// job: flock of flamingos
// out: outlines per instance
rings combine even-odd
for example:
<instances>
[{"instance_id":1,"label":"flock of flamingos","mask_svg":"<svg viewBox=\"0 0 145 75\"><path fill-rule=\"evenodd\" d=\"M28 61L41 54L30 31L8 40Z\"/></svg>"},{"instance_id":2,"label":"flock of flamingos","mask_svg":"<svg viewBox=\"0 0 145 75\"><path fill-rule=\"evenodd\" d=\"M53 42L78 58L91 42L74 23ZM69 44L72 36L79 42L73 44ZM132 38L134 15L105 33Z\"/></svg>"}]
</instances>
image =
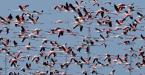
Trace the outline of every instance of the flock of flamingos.
<instances>
[{"instance_id":1,"label":"flock of flamingos","mask_svg":"<svg viewBox=\"0 0 145 75\"><path fill-rule=\"evenodd\" d=\"M71 3L69 2L62 3L52 6L55 13L48 13L44 10L34 10L30 9L31 5L25 4L21 4L16 7L18 7L17 11L12 9L7 11L13 11L6 16L0 15L0 65L0 75L118 75L122 72L126 72L131 75L135 71L141 70L142 72L138 72L138 75L144 75L145 73L143 71L145 66L145 53L144 55L145 47L145 34L144 30L145 28L144 24L145 18L144 11L143 13L144 8L141 8L133 3L128 4L122 3L114 3L108 0L104 1L94 0L76 0ZM55 18L61 15L64 19L59 18L54 20L48 24L42 22L42 20L46 21L48 20L42 17L48 17L47 15L56 15ZM54 18L49 16L49 20ZM103 70L103 68L107 69L109 70ZM120 73L120 69L122 70Z\"/></svg>"}]
</instances>

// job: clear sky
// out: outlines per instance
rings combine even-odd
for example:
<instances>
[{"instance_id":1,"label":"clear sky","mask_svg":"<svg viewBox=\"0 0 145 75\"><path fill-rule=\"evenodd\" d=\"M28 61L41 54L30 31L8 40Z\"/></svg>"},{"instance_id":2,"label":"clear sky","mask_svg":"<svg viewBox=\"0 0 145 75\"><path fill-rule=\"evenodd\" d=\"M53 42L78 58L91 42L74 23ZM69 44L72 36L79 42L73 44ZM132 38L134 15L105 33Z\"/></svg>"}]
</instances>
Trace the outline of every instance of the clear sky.
<instances>
[{"instance_id":1,"label":"clear sky","mask_svg":"<svg viewBox=\"0 0 145 75\"><path fill-rule=\"evenodd\" d=\"M41 15L39 15L39 19L38 24L34 25L30 24L23 25L29 30L32 30L36 28L42 29L41 33L41 37L45 37L46 39L58 41L59 43L63 45L63 44L67 43L68 46L72 46L75 47L82 42L82 38L78 36L76 37L68 35L65 35L59 38L55 35L47 35L46 31L50 31L50 29L58 27L66 29L71 29L74 27L73 23L74 19L74 15L77 15L73 12L64 12L56 11L53 9L56 5L61 4L65 4L66 2L70 3L75 4L75 0L0 0L0 16L7 16L11 13L14 17L18 14L22 14L21 13L18 9L19 9L18 6L22 4L26 4L30 5L27 9L31 11L35 10L39 11L43 10L45 12ZM129 48L132 47L136 50L138 50L142 45L144 46L145 45L145 41L143 40L138 40L130 45L119 45L119 44L122 40L122 39L109 38L104 42L108 45L105 49L104 46L92 46L90 49L91 51L89 55L82 51L83 52L78 53L78 58L79 60L79 56L83 56L84 58L89 56L93 58L94 57L99 57L100 60L103 61L104 56L107 52L108 53L112 55L118 55L116 54L124 55L125 53L129 53ZM23 51L26 53L22 53L22 56L33 55L31 56L38 55L39 55L39 47L41 44L42 38L34 39L28 39L23 43L21 43L19 38L17 36L20 29L19 27L14 27L14 23L6 26L0 24L0 29L2 29L2 27L9 27L11 33L7 35L4 33L0 34L0 37L4 37L12 40L16 40L20 45L24 45L30 42L33 47L35 47L34 49L27 51ZM116 70L115 75L128 75L130 74L125 66L125 68L124 69L124 65L119 65L114 63L108 67L96 67L98 68L96 70L100 73L104 75L108 75L114 68ZM130 4L134 3L135 9L138 10L143 10L141 11L144 15L145 13L145 8L144 3L145 5L145 0L99 0L99 2L103 3L106 1L111 1L111 2L116 4L121 3ZM20 72L20 75L26 74L20 71L21 67L17 68L17 69L10 67L9 61L8 61L11 57L10 58L7 54L7 60L5 64L5 57L4 53L0 53L0 63L0 67L7 67L7 72L4 71L5 69L2 71L2 75L9 72L10 71ZM82 75L81 71L90 71L92 65L85 65L85 69L80 69L77 64L73 64L67 69L67 73L71 75ZM50 68L42 66L43 65L38 64L32 63L32 70L27 71L28 75L36 71L45 71L50 70ZM53 67L55 68L53 69L60 69L60 63L62 63L71 58L67 55L63 53L62 54L60 53L56 58L59 63ZM91 29L92 31L90 36L100 38L99 35L101 33L97 33L93 28L106 28L106 26L99 27L99 25L96 25L96 21L94 20L89 22L93 23L92 24ZM132 73L132 75L145 75L145 68L139 69L137 67L133 66L135 68ZM90 25L84 24L86 27L85 26L82 32L79 31L79 28L74 29L73 31L81 34L82 35L87 36L88 31L87 27ZM90 10L94 11L100 8L98 8L89 4L83 4L84 6ZM139 37L141 33L142 34L145 35L145 31L138 31L134 32L130 32L129 34L134 36L134 35ZM128 37L127 37L123 35L122 36L120 32L113 32L117 34L113 35L111 36L120 35L124 38L123 40L128 40ZM26 62L31 62L29 61L21 60L18 64L23 67L24 67ZM102 4L103 7L110 9L114 12L113 6L105 5ZM18 50L21 50L21 46L20 48L11 48L9 49L13 52L18 52ZM139 58L132 58L133 64L142 60ZM143 21L138 28L143 30L145 29L144 25L144 19ZM60 19L64 21L63 23L57 24L53 23L59 19ZM119 16L112 16L112 20L118 19L121 17ZM116 27L115 23L114 23L113 27ZM60 70L62 71L66 71L65 68L64 70ZM4 47L1 45L0 43L0 47ZM102 56L96 56L98 55L104 55ZM91 73L88 73L88 75L91 75ZM86 1L91 1L89 0L83 0ZM42 64L43 59L42 61L41 59L41 64ZM144 28L140 28L143 26ZM142 8L144 9L139 9ZM99 44L101 43L96 43Z\"/></svg>"}]
</instances>

